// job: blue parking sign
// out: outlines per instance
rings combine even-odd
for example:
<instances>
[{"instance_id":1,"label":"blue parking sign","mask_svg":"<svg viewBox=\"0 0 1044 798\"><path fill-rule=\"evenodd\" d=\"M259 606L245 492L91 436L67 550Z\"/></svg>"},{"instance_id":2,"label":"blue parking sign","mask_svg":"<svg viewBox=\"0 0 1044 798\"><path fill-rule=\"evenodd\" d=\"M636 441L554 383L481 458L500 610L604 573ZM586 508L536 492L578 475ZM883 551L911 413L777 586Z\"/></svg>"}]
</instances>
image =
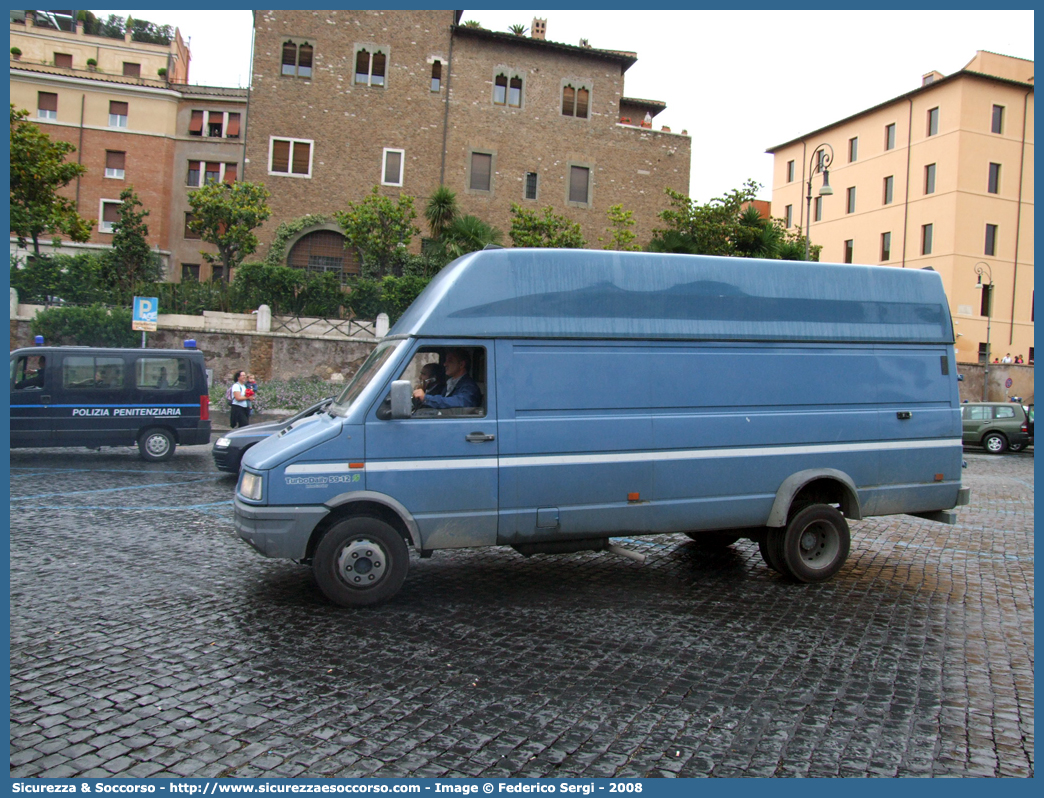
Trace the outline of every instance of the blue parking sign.
<instances>
[{"instance_id":1,"label":"blue parking sign","mask_svg":"<svg viewBox=\"0 0 1044 798\"><path fill-rule=\"evenodd\" d=\"M132 323L132 330L139 331L155 331L157 328L158 312L158 297L134 297Z\"/></svg>"}]
</instances>

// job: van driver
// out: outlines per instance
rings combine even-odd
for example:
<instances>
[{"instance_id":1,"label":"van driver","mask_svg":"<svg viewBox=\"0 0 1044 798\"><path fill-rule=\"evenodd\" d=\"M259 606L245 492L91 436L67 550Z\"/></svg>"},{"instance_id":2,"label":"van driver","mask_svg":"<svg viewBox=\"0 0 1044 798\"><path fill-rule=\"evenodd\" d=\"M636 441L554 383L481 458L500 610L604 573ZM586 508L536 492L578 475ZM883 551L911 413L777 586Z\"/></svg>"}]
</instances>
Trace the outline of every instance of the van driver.
<instances>
[{"instance_id":1,"label":"van driver","mask_svg":"<svg viewBox=\"0 0 1044 798\"><path fill-rule=\"evenodd\" d=\"M462 349L451 349L446 354L444 360L446 378L446 388L444 394L440 395L429 393L422 388L414 389L413 396L423 407L436 408L469 408L482 406L482 391L468 373L468 354Z\"/></svg>"}]
</instances>

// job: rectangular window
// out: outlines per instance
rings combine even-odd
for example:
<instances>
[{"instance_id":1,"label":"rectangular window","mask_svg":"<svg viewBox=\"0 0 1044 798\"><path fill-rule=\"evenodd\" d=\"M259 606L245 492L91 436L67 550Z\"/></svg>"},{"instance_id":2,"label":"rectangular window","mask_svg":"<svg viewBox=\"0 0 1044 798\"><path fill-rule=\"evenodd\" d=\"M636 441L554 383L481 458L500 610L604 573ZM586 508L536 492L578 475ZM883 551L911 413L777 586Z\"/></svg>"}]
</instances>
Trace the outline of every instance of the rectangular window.
<instances>
[{"instance_id":1,"label":"rectangular window","mask_svg":"<svg viewBox=\"0 0 1044 798\"><path fill-rule=\"evenodd\" d=\"M204 184L211 184L219 182L220 178L221 164L213 162L207 162L205 166L204 177Z\"/></svg>"},{"instance_id":2,"label":"rectangular window","mask_svg":"<svg viewBox=\"0 0 1044 798\"><path fill-rule=\"evenodd\" d=\"M442 65L440 60L434 60L432 65L431 80L431 92L439 92L441 88L441 79Z\"/></svg>"},{"instance_id":3,"label":"rectangular window","mask_svg":"<svg viewBox=\"0 0 1044 798\"><path fill-rule=\"evenodd\" d=\"M54 52L54 64L56 67L67 68L71 69L73 66L73 58L71 54L61 53Z\"/></svg>"},{"instance_id":4,"label":"rectangular window","mask_svg":"<svg viewBox=\"0 0 1044 798\"><path fill-rule=\"evenodd\" d=\"M855 212L856 202L856 187L849 187L846 192L846 213L851 214Z\"/></svg>"},{"instance_id":5,"label":"rectangular window","mask_svg":"<svg viewBox=\"0 0 1044 798\"><path fill-rule=\"evenodd\" d=\"M193 187L200 187L201 167L201 161L188 161L188 167L186 185Z\"/></svg>"},{"instance_id":6,"label":"rectangular window","mask_svg":"<svg viewBox=\"0 0 1044 798\"><path fill-rule=\"evenodd\" d=\"M105 177L109 178L124 179L125 173L125 165L126 153L122 151L106 151L106 160Z\"/></svg>"},{"instance_id":7,"label":"rectangular window","mask_svg":"<svg viewBox=\"0 0 1044 798\"><path fill-rule=\"evenodd\" d=\"M102 233L112 233L114 224L119 221L119 210L121 202L114 200L106 201L102 199L98 230Z\"/></svg>"},{"instance_id":8,"label":"rectangular window","mask_svg":"<svg viewBox=\"0 0 1044 798\"><path fill-rule=\"evenodd\" d=\"M200 264L196 264L182 263L182 282L191 281L199 281L200 277Z\"/></svg>"},{"instance_id":9,"label":"rectangular window","mask_svg":"<svg viewBox=\"0 0 1044 798\"><path fill-rule=\"evenodd\" d=\"M195 220L194 214L190 213L185 213L185 222L184 226L183 237L188 240L200 240L201 236L190 229L190 223Z\"/></svg>"},{"instance_id":10,"label":"rectangular window","mask_svg":"<svg viewBox=\"0 0 1044 798\"><path fill-rule=\"evenodd\" d=\"M885 151L895 149L896 126L894 122L885 126Z\"/></svg>"},{"instance_id":11,"label":"rectangular window","mask_svg":"<svg viewBox=\"0 0 1044 798\"><path fill-rule=\"evenodd\" d=\"M936 164L926 164L924 176L924 193L927 195L935 192Z\"/></svg>"},{"instance_id":12,"label":"rectangular window","mask_svg":"<svg viewBox=\"0 0 1044 798\"><path fill-rule=\"evenodd\" d=\"M854 251L854 240L849 239L844 242L844 263L849 264L853 263Z\"/></svg>"},{"instance_id":13,"label":"rectangular window","mask_svg":"<svg viewBox=\"0 0 1044 798\"><path fill-rule=\"evenodd\" d=\"M55 120L57 116L58 95L56 93L42 92L38 92L38 118Z\"/></svg>"},{"instance_id":14,"label":"rectangular window","mask_svg":"<svg viewBox=\"0 0 1044 798\"><path fill-rule=\"evenodd\" d=\"M994 105L992 107L991 132L995 134L1003 134L1004 106Z\"/></svg>"},{"instance_id":15,"label":"rectangular window","mask_svg":"<svg viewBox=\"0 0 1044 798\"><path fill-rule=\"evenodd\" d=\"M784 218L785 222L785 227L790 228L793 224L793 205L786 205L785 208L785 214Z\"/></svg>"},{"instance_id":16,"label":"rectangular window","mask_svg":"<svg viewBox=\"0 0 1044 798\"><path fill-rule=\"evenodd\" d=\"M65 356L62 370L63 384L66 389L94 389L109 390L122 389L124 378L124 359L118 357Z\"/></svg>"},{"instance_id":17,"label":"rectangular window","mask_svg":"<svg viewBox=\"0 0 1044 798\"><path fill-rule=\"evenodd\" d=\"M305 177L311 177L312 140L303 140L270 138L270 149L269 173Z\"/></svg>"},{"instance_id":18,"label":"rectangular window","mask_svg":"<svg viewBox=\"0 0 1044 798\"><path fill-rule=\"evenodd\" d=\"M141 67L140 63L127 62L123 62L123 76L127 77L140 78Z\"/></svg>"},{"instance_id":19,"label":"rectangular window","mask_svg":"<svg viewBox=\"0 0 1044 798\"><path fill-rule=\"evenodd\" d=\"M492 161L492 154L473 152L471 155L471 167L469 185L470 190L485 191L491 191Z\"/></svg>"},{"instance_id":20,"label":"rectangular window","mask_svg":"<svg viewBox=\"0 0 1044 798\"><path fill-rule=\"evenodd\" d=\"M222 137L224 125L224 112L218 112L208 111L207 130L207 136L218 138Z\"/></svg>"},{"instance_id":21,"label":"rectangular window","mask_svg":"<svg viewBox=\"0 0 1044 798\"><path fill-rule=\"evenodd\" d=\"M850 163L856 161L858 157L858 137L854 137L848 140L848 160Z\"/></svg>"},{"instance_id":22,"label":"rectangular window","mask_svg":"<svg viewBox=\"0 0 1044 798\"><path fill-rule=\"evenodd\" d=\"M894 187L894 176L889 176L884 178L883 185L883 204L886 205L893 203Z\"/></svg>"},{"instance_id":23,"label":"rectangular window","mask_svg":"<svg viewBox=\"0 0 1044 798\"><path fill-rule=\"evenodd\" d=\"M137 361L136 370L136 386L141 389L165 390L170 389L183 389L187 387L188 370L183 366L179 369L179 364L185 362L181 358L143 357Z\"/></svg>"},{"instance_id":24,"label":"rectangular window","mask_svg":"<svg viewBox=\"0 0 1044 798\"><path fill-rule=\"evenodd\" d=\"M224 163L223 179L225 183L231 184L235 182L238 176L238 163Z\"/></svg>"},{"instance_id":25,"label":"rectangular window","mask_svg":"<svg viewBox=\"0 0 1044 798\"><path fill-rule=\"evenodd\" d=\"M962 407L962 417L977 420L984 420L986 408L982 407ZM978 363L983 364L988 363L989 357L988 349L986 343L979 343L978 348Z\"/></svg>"},{"instance_id":26,"label":"rectangular window","mask_svg":"<svg viewBox=\"0 0 1044 798\"><path fill-rule=\"evenodd\" d=\"M128 125L128 102L110 101L109 106L109 114L108 127L126 128Z\"/></svg>"},{"instance_id":27,"label":"rectangular window","mask_svg":"<svg viewBox=\"0 0 1044 798\"><path fill-rule=\"evenodd\" d=\"M589 185L590 169L585 167L577 166L570 166L569 202L587 204L589 200Z\"/></svg>"},{"instance_id":28,"label":"rectangular window","mask_svg":"<svg viewBox=\"0 0 1044 798\"><path fill-rule=\"evenodd\" d=\"M999 180L1001 165L997 163L989 163L988 188L988 193L997 194L999 193Z\"/></svg>"},{"instance_id":29,"label":"rectangular window","mask_svg":"<svg viewBox=\"0 0 1044 798\"><path fill-rule=\"evenodd\" d=\"M201 110L192 110L191 115L189 129L189 135L196 136L202 136L204 117L204 112Z\"/></svg>"},{"instance_id":30,"label":"rectangular window","mask_svg":"<svg viewBox=\"0 0 1044 798\"><path fill-rule=\"evenodd\" d=\"M814 198L814 210L813 221L818 222L822 220L822 208L823 204L821 195Z\"/></svg>"},{"instance_id":31,"label":"rectangular window","mask_svg":"<svg viewBox=\"0 0 1044 798\"><path fill-rule=\"evenodd\" d=\"M795 160L789 160L786 165L786 182L793 182L795 177Z\"/></svg>"},{"instance_id":32,"label":"rectangular window","mask_svg":"<svg viewBox=\"0 0 1044 798\"><path fill-rule=\"evenodd\" d=\"M226 133L226 137L231 138L239 138L240 134L240 113L228 113L228 123Z\"/></svg>"},{"instance_id":33,"label":"rectangular window","mask_svg":"<svg viewBox=\"0 0 1044 798\"><path fill-rule=\"evenodd\" d=\"M383 153L383 161L382 184L392 186L403 186L403 168L404 150L384 148Z\"/></svg>"},{"instance_id":34,"label":"rectangular window","mask_svg":"<svg viewBox=\"0 0 1044 798\"><path fill-rule=\"evenodd\" d=\"M939 107L931 108L927 113L927 136L932 136L937 135L939 123Z\"/></svg>"},{"instance_id":35,"label":"rectangular window","mask_svg":"<svg viewBox=\"0 0 1044 798\"><path fill-rule=\"evenodd\" d=\"M881 234L881 255L880 260L883 262L890 260L891 252L890 254L891 244L891 232L886 232Z\"/></svg>"},{"instance_id":36,"label":"rectangular window","mask_svg":"<svg viewBox=\"0 0 1044 798\"><path fill-rule=\"evenodd\" d=\"M989 256L996 256L996 250L998 226L995 224L986 224L985 236L984 255Z\"/></svg>"},{"instance_id":37,"label":"rectangular window","mask_svg":"<svg viewBox=\"0 0 1044 798\"><path fill-rule=\"evenodd\" d=\"M537 196L538 174L535 172L527 172L525 178L525 199L530 200L536 200Z\"/></svg>"},{"instance_id":38,"label":"rectangular window","mask_svg":"<svg viewBox=\"0 0 1044 798\"><path fill-rule=\"evenodd\" d=\"M980 315L983 316L988 317L992 315L992 284L984 283L981 288L982 293L980 305Z\"/></svg>"},{"instance_id":39,"label":"rectangular window","mask_svg":"<svg viewBox=\"0 0 1044 798\"><path fill-rule=\"evenodd\" d=\"M928 255L932 254L933 244L933 224L922 225L921 244L921 255Z\"/></svg>"},{"instance_id":40,"label":"rectangular window","mask_svg":"<svg viewBox=\"0 0 1044 798\"><path fill-rule=\"evenodd\" d=\"M211 282L223 282L225 279L225 269L223 265L214 264L211 268Z\"/></svg>"}]
</instances>

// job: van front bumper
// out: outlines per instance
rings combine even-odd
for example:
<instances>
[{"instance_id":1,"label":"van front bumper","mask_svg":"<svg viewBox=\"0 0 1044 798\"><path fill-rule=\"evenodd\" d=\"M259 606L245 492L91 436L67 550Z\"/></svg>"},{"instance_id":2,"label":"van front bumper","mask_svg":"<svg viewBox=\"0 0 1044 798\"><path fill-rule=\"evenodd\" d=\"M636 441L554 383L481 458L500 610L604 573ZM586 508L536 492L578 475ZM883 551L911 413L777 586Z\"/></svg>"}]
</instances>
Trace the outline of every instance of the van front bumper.
<instances>
[{"instance_id":1,"label":"van front bumper","mask_svg":"<svg viewBox=\"0 0 1044 798\"><path fill-rule=\"evenodd\" d=\"M234 522L237 533L257 551L268 557L300 560L306 557L308 541L316 525L330 512L328 508L321 506L299 506L263 507L247 504L237 497L234 502Z\"/></svg>"}]
</instances>

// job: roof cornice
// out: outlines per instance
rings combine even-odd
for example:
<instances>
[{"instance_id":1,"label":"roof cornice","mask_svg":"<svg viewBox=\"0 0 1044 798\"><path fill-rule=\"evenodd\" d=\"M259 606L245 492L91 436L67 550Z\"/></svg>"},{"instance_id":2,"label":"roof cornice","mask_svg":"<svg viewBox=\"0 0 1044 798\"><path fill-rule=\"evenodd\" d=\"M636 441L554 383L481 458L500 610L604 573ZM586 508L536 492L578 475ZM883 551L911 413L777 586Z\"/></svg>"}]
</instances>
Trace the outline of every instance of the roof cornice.
<instances>
[{"instance_id":1,"label":"roof cornice","mask_svg":"<svg viewBox=\"0 0 1044 798\"><path fill-rule=\"evenodd\" d=\"M484 39L501 43L514 44L547 50L553 50L574 55L600 59L620 63L624 72L638 60L636 54L612 50L576 46L507 33L493 31L483 28L477 28L460 25L453 25L452 30L454 35L462 35L469 37Z\"/></svg>"}]
</instances>

